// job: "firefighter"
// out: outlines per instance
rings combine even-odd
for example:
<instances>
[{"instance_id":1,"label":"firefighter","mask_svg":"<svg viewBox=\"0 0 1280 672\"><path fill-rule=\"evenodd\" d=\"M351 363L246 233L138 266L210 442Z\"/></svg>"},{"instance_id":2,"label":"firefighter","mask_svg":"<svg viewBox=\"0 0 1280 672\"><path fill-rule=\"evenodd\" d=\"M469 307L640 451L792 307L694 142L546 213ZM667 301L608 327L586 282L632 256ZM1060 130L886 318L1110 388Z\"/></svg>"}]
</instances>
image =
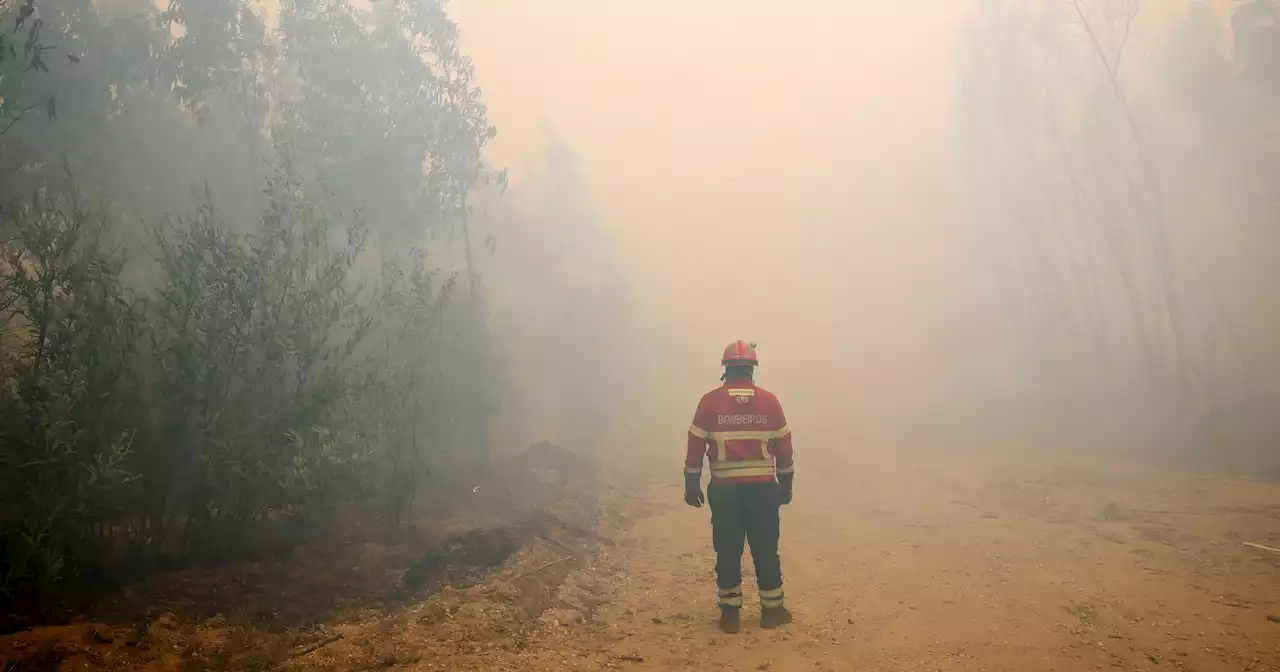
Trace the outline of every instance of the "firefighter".
<instances>
[{"instance_id":1,"label":"firefighter","mask_svg":"<svg viewBox=\"0 0 1280 672\"><path fill-rule=\"evenodd\" d=\"M761 605L761 627L775 628L791 622L791 615L785 606L779 554L780 506L791 503L794 472L791 435L777 397L754 383L754 370L758 363L754 344L739 340L726 347L721 361L724 368L723 385L705 394L699 402L688 436L685 481L685 503L699 508L709 499L720 610L720 628L727 633L738 633L743 597L741 570L744 542L749 542ZM704 458L710 463L711 477L705 499L700 484Z\"/></svg>"}]
</instances>

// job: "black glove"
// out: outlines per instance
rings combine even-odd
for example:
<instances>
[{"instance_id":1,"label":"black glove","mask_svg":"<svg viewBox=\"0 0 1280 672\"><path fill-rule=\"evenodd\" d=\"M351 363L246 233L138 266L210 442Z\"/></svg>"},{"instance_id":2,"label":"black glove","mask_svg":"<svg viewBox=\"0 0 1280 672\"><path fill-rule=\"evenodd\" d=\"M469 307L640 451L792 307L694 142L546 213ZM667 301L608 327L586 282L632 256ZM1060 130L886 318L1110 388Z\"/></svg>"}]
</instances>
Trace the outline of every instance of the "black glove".
<instances>
[{"instance_id":1,"label":"black glove","mask_svg":"<svg viewBox=\"0 0 1280 672\"><path fill-rule=\"evenodd\" d=\"M685 473L685 487L684 502L690 506L697 508L701 508L705 500L703 493L700 486L701 473Z\"/></svg>"},{"instance_id":2,"label":"black glove","mask_svg":"<svg viewBox=\"0 0 1280 672\"><path fill-rule=\"evenodd\" d=\"M780 489L780 505L787 505L792 502L794 473L782 473L777 476Z\"/></svg>"}]
</instances>

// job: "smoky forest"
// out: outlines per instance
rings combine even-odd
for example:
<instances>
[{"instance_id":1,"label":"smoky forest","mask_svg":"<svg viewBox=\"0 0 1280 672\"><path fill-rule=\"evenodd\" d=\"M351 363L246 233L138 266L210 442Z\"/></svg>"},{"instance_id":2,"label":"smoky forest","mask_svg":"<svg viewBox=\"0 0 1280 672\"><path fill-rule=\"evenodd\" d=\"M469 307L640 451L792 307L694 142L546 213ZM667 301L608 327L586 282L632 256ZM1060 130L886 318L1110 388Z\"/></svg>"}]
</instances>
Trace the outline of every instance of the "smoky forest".
<instances>
[{"instance_id":1,"label":"smoky forest","mask_svg":"<svg viewBox=\"0 0 1280 672\"><path fill-rule=\"evenodd\" d=\"M929 0L922 3L415 0L0 0L0 672L27 670L1018 670L1280 670L1280 32L1280 1L1262 0ZM777 393L795 437L795 504L787 477L779 552L795 622L780 630L717 631L715 519L680 495L690 417L724 371L720 351L738 338L760 351L756 383ZM748 615L757 571L745 558Z\"/></svg>"}]
</instances>

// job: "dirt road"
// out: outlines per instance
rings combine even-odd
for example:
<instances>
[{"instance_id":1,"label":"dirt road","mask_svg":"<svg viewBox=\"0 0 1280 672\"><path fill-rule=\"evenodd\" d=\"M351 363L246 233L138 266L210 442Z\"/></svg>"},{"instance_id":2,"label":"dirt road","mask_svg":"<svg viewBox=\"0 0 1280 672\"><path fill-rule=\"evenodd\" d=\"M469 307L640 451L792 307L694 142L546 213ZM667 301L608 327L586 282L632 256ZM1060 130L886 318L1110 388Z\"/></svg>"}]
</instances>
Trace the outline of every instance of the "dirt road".
<instances>
[{"instance_id":1,"label":"dirt road","mask_svg":"<svg viewBox=\"0 0 1280 672\"><path fill-rule=\"evenodd\" d=\"M582 624L574 616L547 624L519 657L524 669L745 670L1191 670L1202 672L1280 669L1280 556L1243 545L1244 540L1280 547L1280 489L1272 485L1094 461L988 455L982 458L898 455L851 457L846 464L821 470L811 461L801 467L795 503L784 510L782 550L788 600L797 620L783 631L763 631L753 625L756 611L748 593L749 627L734 637L715 630L713 566L707 512L684 507L678 487L654 489L647 514L581 583L600 586L605 602Z\"/></svg>"},{"instance_id":2,"label":"dirt road","mask_svg":"<svg viewBox=\"0 0 1280 672\"><path fill-rule=\"evenodd\" d=\"M157 579L179 587L179 599L219 611L201 621L169 600L154 605L162 613L136 626L115 622L61 626L0 638L0 670L327 670L438 670L547 672L571 670L988 671L1164 670L1198 672L1280 671L1280 554L1244 545L1247 541L1280 548L1280 486L1106 460L1010 452L923 453L884 451L842 457L807 454L799 463L795 503L783 510L782 555L788 602L797 620L780 631L763 631L754 624L759 610L749 589L745 631L732 637L718 632L708 511L684 507L678 484L645 490L617 488L593 503L599 531L541 533L478 584L426 597L329 609L311 625L297 622L282 630L254 616L260 610L283 612L358 580L343 596L394 588L386 558L396 550L359 543L324 557L297 554L277 568L256 565ZM301 573L318 580L271 592L277 580ZM196 587L224 586L235 599L222 604Z\"/></svg>"}]
</instances>

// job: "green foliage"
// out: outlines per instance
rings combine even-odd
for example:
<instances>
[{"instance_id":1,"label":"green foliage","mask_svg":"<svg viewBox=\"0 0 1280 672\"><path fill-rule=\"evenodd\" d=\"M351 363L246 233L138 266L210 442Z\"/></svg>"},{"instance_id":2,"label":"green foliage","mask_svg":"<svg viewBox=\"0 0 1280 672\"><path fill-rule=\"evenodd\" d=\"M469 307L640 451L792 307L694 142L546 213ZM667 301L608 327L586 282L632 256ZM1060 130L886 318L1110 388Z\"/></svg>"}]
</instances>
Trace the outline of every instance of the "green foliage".
<instances>
[{"instance_id":1,"label":"green foliage","mask_svg":"<svg viewBox=\"0 0 1280 672\"><path fill-rule=\"evenodd\" d=\"M7 90L3 85L6 81L27 73L50 73L46 55L53 47L46 45L43 39L44 19L38 18L35 0L0 0L0 94ZM0 96L0 135L7 134L21 118L38 107L43 106L49 118L56 117L56 100L53 96L43 100L9 100L9 96ZM73 63L78 62L78 57L71 55L68 62Z\"/></svg>"},{"instance_id":2,"label":"green foliage","mask_svg":"<svg viewBox=\"0 0 1280 672\"><path fill-rule=\"evenodd\" d=\"M342 226L300 198L306 190L282 175L267 188L270 206L254 226L230 225L209 204L152 232L160 281L145 294L131 293L120 278L127 265L105 245L106 219L74 198L3 210L4 221L17 235L5 247L0 273L0 383L0 536L6 559L0 574L6 594L33 590L43 594L85 569L102 570L124 562L165 563L192 557L219 557L245 550L276 526L305 535L324 512L345 504L368 504L394 526L405 520L427 462L444 441L442 418L457 414L435 359L449 356L437 333L447 314L453 279L438 280L420 250L386 262L386 287L372 289L355 280L352 272L365 253L366 234L358 219L348 220L345 235L333 236Z\"/></svg>"},{"instance_id":3,"label":"green foliage","mask_svg":"<svg viewBox=\"0 0 1280 672\"><path fill-rule=\"evenodd\" d=\"M164 279L156 291L149 356L156 364L152 384L164 393L151 405L161 408L161 421L150 429L165 452L147 463L153 468L145 475L163 482L178 480L183 521L179 552L186 552L194 537L211 546L235 549L234 536L247 520L279 510L281 471L293 459L286 432L332 420L333 409L347 400L355 383L351 355L374 321L358 301L359 287L350 288L350 271L365 242L361 227L353 227L343 241L330 242L331 223L296 198L296 187L277 180L270 189L271 203L251 239L235 235L210 204L155 234Z\"/></svg>"},{"instance_id":4,"label":"green foliage","mask_svg":"<svg viewBox=\"0 0 1280 672\"><path fill-rule=\"evenodd\" d=\"M472 64L458 49L456 28L438 2L395 0L375 3L370 14L356 9L344 0L289 0L282 4L280 23L282 65L297 75L297 87L279 93L279 117L271 134L295 164L306 167L306 175L326 187L318 196L336 208L357 207L378 225L380 235L397 236L437 225L455 225L464 206L463 193L491 177L482 169L481 150L497 131L489 125L479 91L471 82Z\"/></svg>"},{"instance_id":5,"label":"green foliage","mask_svg":"<svg viewBox=\"0 0 1280 672\"><path fill-rule=\"evenodd\" d=\"M21 125L22 132L0 136L0 168L10 178L0 184L0 196L12 198L61 183L63 161L73 166L83 192L103 197L127 218L191 210L191 190L207 180L219 195L221 210L244 222L260 206L259 185L271 165L286 162L314 188L308 198L334 212L361 211L377 239L413 237L433 228L456 228L461 221L468 190L504 177L485 168L480 154L495 132L472 76L471 62L459 51L457 30L439 0L383 0L366 11L343 0L289 0L278 5L275 30L268 30L263 4L248 0L171 0L159 11L148 0L65 0L38 4L44 47L69 58L48 63L50 71L33 78L21 63L0 61L0 120L24 113L24 106L56 99L56 122Z\"/></svg>"},{"instance_id":6,"label":"green foliage","mask_svg":"<svg viewBox=\"0 0 1280 672\"><path fill-rule=\"evenodd\" d=\"M171 0L159 10L150 0L0 0L5 57L0 63L0 196L0 372L0 576L5 594L52 591L78 575L226 556L313 531L334 507L355 507L395 528L405 522L428 467L454 448L479 445L501 385L477 288L456 292L456 278L430 269L455 266L463 254L446 241L428 254L417 247L428 231L465 229L466 195L493 179L480 154L495 133L442 0L382 0L366 11L341 0L287 0L271 22L253 0ZM132 224L164 222L148 231Z\"/></svg>"},{"instance_id":7,"label":"green foliage","mask_svg":"<svg viewBox=\"0 0 1280 672\"><path fill-rule=\"evenodd\" d=\"M143 324L140 313L119 279L121 260L103 249L101 238L106 222L74 200L66 204L37 203L0 212L0 216L17 231L18 240L5 247L0 269L0 384L0 506L6 562L2 585L6 592L30 583L45 590L66 572L75 570L74 558L96 550L94 532L111 517L113 498L135 478L127 466L133 435L124 418L135 409L131 375L135 344Z\"/></svg>"},{"instance_id":8,"label":"green foliage","mask_svg":"<svg viewBox=\"0 0 1280 672\"><path fill-rule=\"evenodd\" d=\"M342 439L327 429L314 428L306 432L290 430L286 433L291 461L285 465L279 483L284 514L307 519L314 513L325 511L334 504L351 500L365 493L372 455L356 442Z\"/></svg>"}]
</instances>

